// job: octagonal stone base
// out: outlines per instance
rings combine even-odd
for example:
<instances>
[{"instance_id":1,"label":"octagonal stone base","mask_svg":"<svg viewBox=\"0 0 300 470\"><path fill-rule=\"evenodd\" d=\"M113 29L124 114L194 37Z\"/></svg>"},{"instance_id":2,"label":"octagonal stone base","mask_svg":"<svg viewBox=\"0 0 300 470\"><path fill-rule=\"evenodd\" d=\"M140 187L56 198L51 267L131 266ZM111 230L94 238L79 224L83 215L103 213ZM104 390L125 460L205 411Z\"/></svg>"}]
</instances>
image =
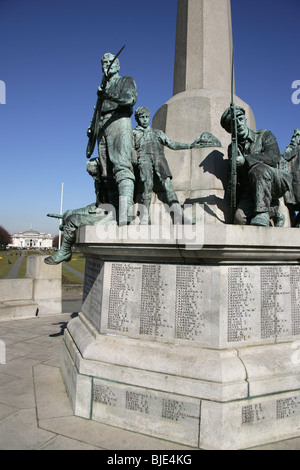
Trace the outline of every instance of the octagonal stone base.
<instances>
[{"instance_id":1,"label":"octagonal stone base","mask_svg":"<svg viewBox=\"0 0 300 470\"><path fill-rule=\"evenodd\" d=\"M78 232L78 245L87 256L82 312L68 324L64 337L61 370L75 415L201 449L243 449L300 435L300 277L298 237L297 229L224 226L223 234L204 231L203 245L191 249L175 236L167 241L139 240L134 236L124 239L124 232L118 229L115 238L99 241L99 227L85 227Z\"/></svg>"}]
</instances>

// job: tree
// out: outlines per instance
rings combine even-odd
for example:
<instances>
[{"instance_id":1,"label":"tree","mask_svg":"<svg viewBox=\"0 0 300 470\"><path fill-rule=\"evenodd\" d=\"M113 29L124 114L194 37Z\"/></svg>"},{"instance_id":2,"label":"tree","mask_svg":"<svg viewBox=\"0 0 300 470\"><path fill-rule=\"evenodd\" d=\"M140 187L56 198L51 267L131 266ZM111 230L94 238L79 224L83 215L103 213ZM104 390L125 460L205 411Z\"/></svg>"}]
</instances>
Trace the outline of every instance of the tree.
<instances>
[{"instance_id":1,"label":"tree","mask_svg":"<svg viewBox=\"0 0 300 470\"><path fill-rule=\"evenodd\" d=\"M5 249L8 244L12 242L12 238L11 236L3 226L0 226L0 249Z\"/></svg>"},{"instance_id":2,"label":"tree","mask_svg":"<svg viewBox=\"0 0 300 470\"><path fill-rule=\"evenodd\" d=\"M59 235L56 235L53 239L53 248L58 248L59 242ZM61 243L63 239L63 233L61 236Z\"/></svg>"}]
</instances>

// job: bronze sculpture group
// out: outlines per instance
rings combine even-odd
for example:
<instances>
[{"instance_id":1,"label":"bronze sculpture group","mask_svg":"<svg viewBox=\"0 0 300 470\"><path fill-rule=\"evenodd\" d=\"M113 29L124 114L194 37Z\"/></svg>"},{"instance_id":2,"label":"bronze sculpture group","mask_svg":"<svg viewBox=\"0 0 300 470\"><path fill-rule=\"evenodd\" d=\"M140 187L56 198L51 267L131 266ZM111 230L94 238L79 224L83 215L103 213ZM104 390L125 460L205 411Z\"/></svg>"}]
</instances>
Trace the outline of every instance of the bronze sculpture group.
<instances>
[{"instance_id":1,"label":"bronze sculpture group","mask_svg":"<svg viewBox=\"0 0 300 470\"><path fill-rule=\"evenodd\" d=\"M97 142L98 156L87 162L87 170L95 182L96 202L84 208L66 211L63 215L60 228L64 233L62 246L59 251L44 260L48 264L57 264L72 259L72 247L75 242L77 229L82 225L111 224L125 225L135 223L136 217L133 210L137 177L142 187L142 211L139 215L139 224L150 224L149 212L154 184L154 174L158 177L168 202L180 223L195 223L185 217L172 185L172 175L163 151L163 145L173 150L207 147L218 147L222 145L215 136L205 131L190 144L177 142L169 139L162 131L149 127L150 111L147 107L138 107L135 112L136 128L132 127L131 118L137 99L137 88L133 77L119 75L120 65L118 57L123 48L117 55L105 54L101 59L103 75L101 86L97 90L97 102L88 132L87 158L91 157ZM272 224L277 227L283 226L285 221L284 215L279 210L279 199L283 197L290 213L292 226L300 226L300 216L297 215L300 208L300 131L296 129L290 143L281 156L275 136L266 129L254 130L248 128L244 108L232 106L223 113L220 123L222 127L232 135L232 143L227 150L233 178L229 178L227 191L234 195L233 211L231 223L245 225L268 226Z\"/></svg>"}]
</instances>

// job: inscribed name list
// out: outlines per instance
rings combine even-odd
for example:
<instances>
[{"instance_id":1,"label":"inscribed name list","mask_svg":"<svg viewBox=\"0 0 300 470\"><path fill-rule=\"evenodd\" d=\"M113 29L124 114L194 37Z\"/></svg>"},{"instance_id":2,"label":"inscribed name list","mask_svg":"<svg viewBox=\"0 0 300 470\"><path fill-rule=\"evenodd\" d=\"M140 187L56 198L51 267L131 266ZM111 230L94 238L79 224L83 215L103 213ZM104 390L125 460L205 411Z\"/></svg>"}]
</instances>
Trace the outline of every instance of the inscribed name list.
<instances>
[{"instance_id":1,"label":"inscribed name list","mask_svg":"<svg viewBox=\"0 0 300 470\"><path fill-rule=\"evenodd\" d=\"M211 268L196 266L164 265L129 263L106 263L105 270L105 286L103 298L103 309L101 325L101 331L106 333L165 342L193 343L209 341L210 333L210 325L209 318L211 314L210 294L211 290Z\"/></svg>"},{"instance_id":2,"label":"inscribed name list","mask_svg":"<svg viewBox=\"0 0 300 470\"><path fill-rule=\"evenodd\" d=\"M286 340L300 334L300 268L296 266L237 266L228 268L227 285L228 289L227 304L227 338L228 342L262 341L267 342Z\"/></svg>"}]
</instances>

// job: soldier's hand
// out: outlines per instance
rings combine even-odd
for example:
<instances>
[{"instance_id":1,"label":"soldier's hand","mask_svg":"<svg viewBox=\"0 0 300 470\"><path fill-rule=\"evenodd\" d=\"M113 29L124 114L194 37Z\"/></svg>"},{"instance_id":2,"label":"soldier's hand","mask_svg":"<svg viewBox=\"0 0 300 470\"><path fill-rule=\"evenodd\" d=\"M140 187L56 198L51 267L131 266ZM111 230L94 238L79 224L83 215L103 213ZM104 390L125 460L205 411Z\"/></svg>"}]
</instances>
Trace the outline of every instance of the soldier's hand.
<instances>
[{"instance_id":1,"label":"soldier's hand","mask_svg":"<svg viewBox=\"0 0 300 470\"><path fill-rule=\"evenodd\" d=\"M237 166L241 166L245 163L245 159L243 155L240 150L239 148L237 157L236 162Z\"/></svg>"},{"instance_id":2,"label":"soldier's hand","mask_svg":"<svg viewBox=\"0 0 300 470\"><path fill-rule=\"evenodd\" d=\"M107 97L107 95L105 91L102 87L103 86L99 86L97 90L97 95L102 98L103 98L103 99Z\"/></svg>"}]
</instances>

